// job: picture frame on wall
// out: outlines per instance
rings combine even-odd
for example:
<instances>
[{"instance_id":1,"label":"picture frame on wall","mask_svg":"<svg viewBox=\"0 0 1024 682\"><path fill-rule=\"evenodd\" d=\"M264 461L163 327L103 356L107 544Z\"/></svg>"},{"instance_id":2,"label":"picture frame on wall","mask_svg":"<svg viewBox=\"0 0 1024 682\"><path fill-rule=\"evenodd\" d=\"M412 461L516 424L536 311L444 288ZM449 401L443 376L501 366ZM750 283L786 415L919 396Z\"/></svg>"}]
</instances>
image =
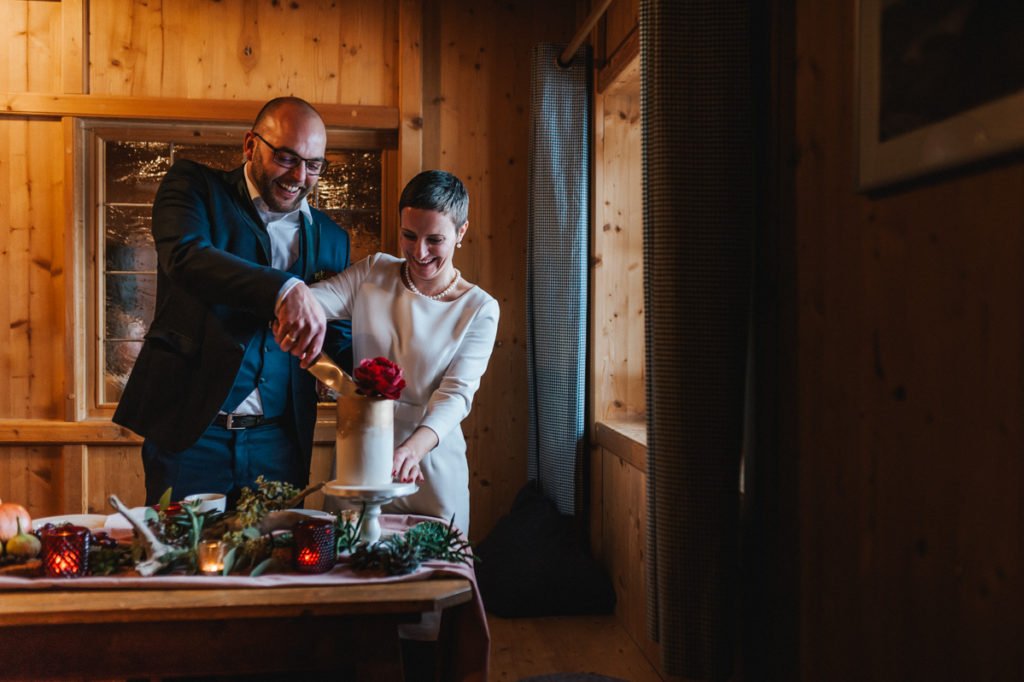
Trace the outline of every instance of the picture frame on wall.
<instances>
[{"instance_id":1,"label":"picture frame on wall","mask_svg":"<svg viewBox=\"0 0 1024 682\"><path fill-rule=\"evenodd\" d=\"M858 8L856 121L858 142L858 185L861 190L872 190L1024 147L1024 3L981 0L859 0Z\"/></svg>"}]
</instances>

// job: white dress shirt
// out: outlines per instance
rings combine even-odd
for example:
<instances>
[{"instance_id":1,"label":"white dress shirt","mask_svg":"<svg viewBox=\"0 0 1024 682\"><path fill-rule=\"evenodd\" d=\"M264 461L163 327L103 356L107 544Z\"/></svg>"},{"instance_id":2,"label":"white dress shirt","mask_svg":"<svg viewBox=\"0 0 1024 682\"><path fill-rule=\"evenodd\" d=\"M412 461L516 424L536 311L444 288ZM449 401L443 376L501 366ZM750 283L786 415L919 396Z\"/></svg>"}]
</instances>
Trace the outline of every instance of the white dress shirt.
<instances>
[{"instance_id":1,"label":"white dress shirt","mask_svg":"<svg viewBox=\"0 0 1024 682\"><path fill-rule=\"evenodd\" d=\"M283 213L272 211L260 195L258 190L250 177L250 166L247 162L244 174L250 197L266 228L270 238L271 250L271 266L277 269L286 270L293 265L299 256L302 215L312 223L312 214L306 199L302 200L298 209ZM263 414L262 404L258 388L255 388L234 410L233 414ZM293 277L283 285L277 296L278 304L284 297L301 279Z\"/></svg>"}]
</instances>

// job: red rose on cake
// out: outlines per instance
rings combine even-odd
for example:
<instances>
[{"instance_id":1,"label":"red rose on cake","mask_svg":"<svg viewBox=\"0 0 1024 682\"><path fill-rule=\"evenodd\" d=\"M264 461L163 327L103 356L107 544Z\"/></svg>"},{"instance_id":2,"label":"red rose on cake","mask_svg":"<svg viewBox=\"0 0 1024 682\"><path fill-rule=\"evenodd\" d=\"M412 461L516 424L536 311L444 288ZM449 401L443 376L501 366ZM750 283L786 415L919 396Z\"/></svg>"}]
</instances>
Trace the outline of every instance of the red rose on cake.
<instances>
[{"instance_id":1,"label":"red rose on cake","mask_svg":"<svg viewBox=\"0 0 1024 682\"><path fill-rule=\"evenodd\" d=\"M370 397L380 397L388 399L397 400L406 385L401 368L396 364L384 357L378 357L371 359L363 359L353 372L357 386L357 393Z\"/></svg>"}]
</instances>

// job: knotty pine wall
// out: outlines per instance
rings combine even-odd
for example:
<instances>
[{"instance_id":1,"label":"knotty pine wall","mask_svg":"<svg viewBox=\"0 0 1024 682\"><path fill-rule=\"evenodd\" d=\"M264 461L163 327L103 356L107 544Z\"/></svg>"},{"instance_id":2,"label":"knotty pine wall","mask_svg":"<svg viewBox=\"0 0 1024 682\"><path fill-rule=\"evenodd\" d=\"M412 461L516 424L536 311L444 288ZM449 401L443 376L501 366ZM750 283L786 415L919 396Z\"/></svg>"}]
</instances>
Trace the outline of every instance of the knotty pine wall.
<instances>
[{"instance_id":1,"label":"knotty pine wall","mask_svg":"<svg viewBox=\"0 0 1024 682\"><path fill-rule=\"evenodd\" d=\"M0 252L0 387L0 498L23 502L35 516L82 511L108 512L106 497L116 491L131 505L144 499L137 438L100 418L86 419L74 396L81 395L86 358L81 357L81 300L69 300L66 264L77 239L68 126L68 110L127 106L121 98L139 98L140 110L159 110L160 100L187 111L183 98L204 101L215 110L254 115L264 100L283 94L295 94L321 105L362 105L377 113L397 112L400 162L390 192L422 168L441 167L461 176L471 192L470 230L456 262L466 277L495 295L503 309L497 344L472 413L463 425L469 447L474 540L482 538L508 506L526 477L525 268L530 49L537 41L566 41L577 25L576 3L416 0L256 1L0 0L0 101ZM333 448L333 425L319 426L313 478L324 478ZM54 100L26 97L30 95L83 95Z\"/></svg>"},{"instance_id":2,"label":"knotty pine wall","mask_svg":"<svg viewBox=\"0 0 1024 682\"><path fill-rule=\"evenodd\" d=\"M1024 634L1022 592L1024 368L1024 159L1019 155L936 176L869 195L856 192L854 68L856 3L801 0L793 4L793 52L781 61L791 74L794 140L782 149L785 167L792 169L791 209L781 240L784 286L793 286L794 298L783 300L784 318L795 320L782 366L792 368L791 403L780 407L794 443L783 443L783 467L796 472L799 489L792 523L798 527L799 669L803 680L1021 680L1024 668L1019 642Z\"/></svg>"},{"instance_id":3,"label":"knotty pine wall","mask_svg":"<svg viewBox=\"0 0 1024 682\"><path fill-rule=\"evenodd\" d=\"M801 1L772 3L771 175L765 178L768 208L761 224L762 298L771 297L768 325L759 329L760 358L762 451L756 462L759 504L757 526L768 533L751 576L763 595L746 594L744 662L737 679L834 680L1009 680L1024 677L1024 660L1017 645L1024 633L1021 574L1024 488L1024 371L1021 360L1024 338L1024 157L1020 153L867 194L856 191L855 58L856 2ZM646 510L643 437L628 424L630 384L638 378L626 363L629 333L600 334L627 306L605 306L595 282L593 375L595 432L592 497L604 503L592 516L592 540L615 582L621 623L656 665L658 648L645 638L644 619ZM632 210L627 175L606 156L617 153L631 117L628 98L615 89L617 74L598 79L595 185L596 219L594 273L622 267ZM631 0L615 0L603 48L613 66L630 42L620 20ZM604 277L606 295L614 298L621 279Z\"/></svg>"}]
</instances>

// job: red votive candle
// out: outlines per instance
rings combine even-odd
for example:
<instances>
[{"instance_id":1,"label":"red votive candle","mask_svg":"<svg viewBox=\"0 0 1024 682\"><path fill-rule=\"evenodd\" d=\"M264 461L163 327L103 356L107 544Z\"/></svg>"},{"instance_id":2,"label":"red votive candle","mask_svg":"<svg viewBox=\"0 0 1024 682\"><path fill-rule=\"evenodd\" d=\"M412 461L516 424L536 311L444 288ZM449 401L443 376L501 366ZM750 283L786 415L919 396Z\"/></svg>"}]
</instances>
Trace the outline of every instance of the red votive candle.
<instances>
[{"instance_id":1,"label":"red votive candle","mask_svg":"<svg viewBox=\"0 0 1024 682\"><path fill-rule=\"evenodd\" d=\"M40 535L42 562L45 574L49 577L76 577L84 575L88 568L88 555L90 540L90 530L84 527L69 525L44 530Z\"/></svg>"},{"instance_id":2,"label":"red votive candle","mask_svg":"<svg viewBox=\"0 0 1024 682\"><path fill-rule=\"evenodd\" d=\"M299 522L294 528L293 535L295 542L295 567L297 571L305 573L321 573L329 571L334 566L336 558L334 523L333 519L313 518Z\"/></svg>"}]
</instances>

